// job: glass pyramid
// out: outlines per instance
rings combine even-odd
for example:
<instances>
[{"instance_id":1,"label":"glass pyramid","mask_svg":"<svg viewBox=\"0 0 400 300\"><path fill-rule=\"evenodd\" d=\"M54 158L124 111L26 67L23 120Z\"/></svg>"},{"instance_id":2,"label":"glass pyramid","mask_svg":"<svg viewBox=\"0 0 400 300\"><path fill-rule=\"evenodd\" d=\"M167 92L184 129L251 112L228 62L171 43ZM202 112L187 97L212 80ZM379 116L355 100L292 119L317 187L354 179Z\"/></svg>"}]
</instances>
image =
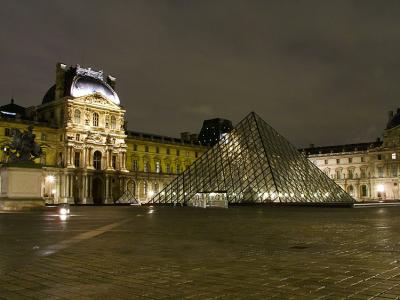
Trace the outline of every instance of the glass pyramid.
<instances>
[{"instance_id":1,"label":"glass pyramid","mask_svg":"<svg viewBox=\"0 0 400 300\"><path fill-rule=\"evenodd\" d=\"M343 190L312 163L283 137L256 114L252 112L240 122L230 133L225 135L216 145L211 148L198 159L183 173L177 177L159 193L152 198L149 203L171 203L192 204L201 199L207 199L218 197L231 204L236 203L351 203L355 200Z\"/></svg>"}]
</instances>

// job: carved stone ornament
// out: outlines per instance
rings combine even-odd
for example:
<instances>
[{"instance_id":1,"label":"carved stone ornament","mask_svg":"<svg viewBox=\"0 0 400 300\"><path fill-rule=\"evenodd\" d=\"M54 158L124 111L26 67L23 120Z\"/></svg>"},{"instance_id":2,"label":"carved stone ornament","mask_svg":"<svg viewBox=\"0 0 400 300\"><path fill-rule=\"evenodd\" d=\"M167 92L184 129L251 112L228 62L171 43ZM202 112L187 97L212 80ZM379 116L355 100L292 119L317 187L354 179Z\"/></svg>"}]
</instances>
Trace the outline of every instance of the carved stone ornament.
<instances>
[{"instance_id":1,"label":"carved stone ornament","mask_svg":"<svg viewBox=\"0 0 400 300\"><path fill-rule=\"evenodd\" d=\"M88 68L83 68L78 64L76 68L76 74L79 75L92 77L103 81L104 80L103 75L103 70L96 71L91 69L90 67Z\"/></svg>"}]
</instances>

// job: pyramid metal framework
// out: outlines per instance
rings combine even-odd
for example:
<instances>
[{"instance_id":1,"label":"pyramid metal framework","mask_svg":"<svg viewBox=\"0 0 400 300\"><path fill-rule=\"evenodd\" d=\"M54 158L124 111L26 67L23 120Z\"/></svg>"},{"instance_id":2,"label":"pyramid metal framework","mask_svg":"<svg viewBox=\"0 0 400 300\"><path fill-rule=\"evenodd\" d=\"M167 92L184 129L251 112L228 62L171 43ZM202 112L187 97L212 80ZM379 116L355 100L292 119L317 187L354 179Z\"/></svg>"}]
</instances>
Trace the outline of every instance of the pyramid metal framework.
<instances>
[{"instance_id":1,"label":"pyramid metal framework","mask_svg":"<svg viewBox=\"0 0 400 300\"><path fill-rule=\"evenodd\" d=\"M215 146L211 148L198 159L183 173L176 178L148 202L153 203L175 203L188 204L205 195L224 194L230 204L239 203L354 203L354 199L324 173L320 170L282 136L256 114L252 112L240 122L230 133L225 135Z\"/></svg>"}]
</instances>

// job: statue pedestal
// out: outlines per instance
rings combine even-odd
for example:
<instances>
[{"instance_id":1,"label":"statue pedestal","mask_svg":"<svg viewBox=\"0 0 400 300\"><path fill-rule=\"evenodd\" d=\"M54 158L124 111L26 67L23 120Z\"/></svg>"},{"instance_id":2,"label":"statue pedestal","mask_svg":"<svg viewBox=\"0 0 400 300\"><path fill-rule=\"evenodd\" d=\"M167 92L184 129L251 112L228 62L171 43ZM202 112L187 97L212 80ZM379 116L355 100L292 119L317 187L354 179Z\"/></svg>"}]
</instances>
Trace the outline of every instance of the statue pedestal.
<instances>
[{"instance_id":1,"label":"statue pedestal","mask_svg":"<svg viewBox=\"0 0 400 300\"><path fill-rule=\"evenodd\" d=\"M41 195L41 191L43 179L43 172L40 166L32 164L31 166L26 166L22 167L18 166L5 166L0 169L0 210L28 210L41 208L45 206L45 202Z\"/></svg>"}]
</instances>

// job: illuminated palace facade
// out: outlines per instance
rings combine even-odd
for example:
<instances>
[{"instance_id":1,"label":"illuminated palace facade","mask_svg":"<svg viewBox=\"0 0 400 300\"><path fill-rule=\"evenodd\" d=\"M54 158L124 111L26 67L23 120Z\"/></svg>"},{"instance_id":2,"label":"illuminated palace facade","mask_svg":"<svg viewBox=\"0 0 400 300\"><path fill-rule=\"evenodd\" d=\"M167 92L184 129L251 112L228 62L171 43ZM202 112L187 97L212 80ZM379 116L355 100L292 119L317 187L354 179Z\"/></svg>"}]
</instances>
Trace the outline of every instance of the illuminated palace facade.
<instances>
[{"instance_id":1,"label":"illuminated palace facade","mask_svg":"<svg viewBox=\"0 0 400 300\"><path fill-rule=\"evenodd\" d=\"M320 147L316 147L312 146L301 150L307 155L309 159L347 192L358 201L379 200L396 200L400 199L399 182L400 168L400 108L396 113L390 112L388 122L383 134L383 140L377 138L376 142Z\"/></svg>"},{"instance_id":2,"label":"illuminated palace facade","mask_svg":"<svg viewBox=\"0 0 400 300\"><path fill-rule=\"evenodd\" d=\"M0 142L4 144L11 139L13 128L26 130L28 126L33 125L37 143L41 145L44 154L34 162L42 165L43 174L42 195L47 203L111 204L122 199L134 198L140 201L145 202L183 171L209 148L200 145L194 135L182 134L181 139L129 131L125 125L125 111L115 90L115 78L111 76L104 78L103 71L94 71L89 68L71 67L58 63L56 69L56 82L45 95L41 105L25 108L15 104L13 100L8 104L1 107L0 130ZM2 163L7 163L7 155L2 151Z\"/></svg>"}]
</instances>

